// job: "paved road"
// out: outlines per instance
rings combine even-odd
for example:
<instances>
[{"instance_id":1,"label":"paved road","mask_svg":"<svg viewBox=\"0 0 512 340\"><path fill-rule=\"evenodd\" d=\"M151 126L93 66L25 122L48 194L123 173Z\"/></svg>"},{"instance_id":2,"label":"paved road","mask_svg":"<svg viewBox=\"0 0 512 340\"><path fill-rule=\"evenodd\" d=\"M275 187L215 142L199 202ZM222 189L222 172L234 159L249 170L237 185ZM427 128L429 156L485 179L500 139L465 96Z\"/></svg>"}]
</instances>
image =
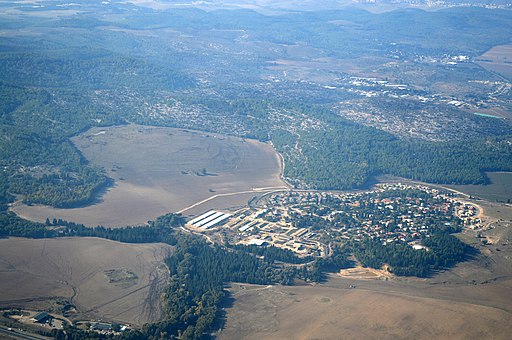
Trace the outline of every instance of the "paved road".
<instances>
[{"instance_id":1,"label":"paved road","mask_svg":"<svg viewBox=\"0 0 512 340\"><path fill-rule=\"evenodd\" d=\"M51 338L46 337L35 334L25 332L21 332L17 330L10 331L6 328L8 327L0 326L0 338L6 338L4 337L15 339L41 340L44 339L44 340L51 339Z\"/></svg>"}]
</instances>

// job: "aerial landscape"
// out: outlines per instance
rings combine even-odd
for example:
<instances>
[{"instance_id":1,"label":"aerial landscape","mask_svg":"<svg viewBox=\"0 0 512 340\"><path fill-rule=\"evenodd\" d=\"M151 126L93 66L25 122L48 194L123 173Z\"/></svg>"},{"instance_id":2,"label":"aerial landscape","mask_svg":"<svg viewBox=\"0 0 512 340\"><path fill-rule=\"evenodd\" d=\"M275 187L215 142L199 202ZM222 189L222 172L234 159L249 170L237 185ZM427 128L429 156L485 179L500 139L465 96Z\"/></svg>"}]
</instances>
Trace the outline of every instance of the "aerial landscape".
<instances>
[{"instance_id":1,"label":"aerial landscape","mask_svg":"<svg viewBox=\"0 0 512 340\"><path fill-rule=\"evenodd\" d=\"M160 0L8 0L0 2L0 338L13 339L432 339L511 339L512 319L512 4L504 0L436 1L410 0L268 1L264 0L194 1Z\"/></svg>"}]
</instances>

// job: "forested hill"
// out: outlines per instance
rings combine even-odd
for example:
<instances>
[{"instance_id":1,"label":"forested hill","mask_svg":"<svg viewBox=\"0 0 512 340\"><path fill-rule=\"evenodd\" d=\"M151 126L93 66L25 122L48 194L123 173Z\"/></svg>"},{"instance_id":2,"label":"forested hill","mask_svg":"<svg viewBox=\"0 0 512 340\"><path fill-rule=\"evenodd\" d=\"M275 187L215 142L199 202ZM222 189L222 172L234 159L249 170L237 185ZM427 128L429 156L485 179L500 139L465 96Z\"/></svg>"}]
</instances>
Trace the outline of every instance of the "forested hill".
<instances>
[{"instance_id":1,"label":"forested hill","mask_svg":"<svg viewBox=\"0 0 512 340\"><path fill-rule=\"evenodd\" d=\"M272 141L287 163L286 174L297 186L320 188L348 188L360 186L376 174L389 174L438 183L486 183L485 170L512 171L511 125L508 119L477 116L472 113L480 109L506 111L511 87L499 76L468 61L494 45L509 42L512 30L511 12L482 9L453 9L436 12L402 10L379 14L352 9L342 11L291 13L267 16L247 10L205 12L197 9L153 9L122 2L77 1L64 6L58 1L43 1L40 8L6 0L0 9L0 202L4 205L16 196L30 204L39 203L65 208L90 204L96 195L111 184L104 171L88 164L68 139L90 127L130 123L183 127ZM358 80L358 74L373 73L370 80ZM430 34L432 25L438 25L443 33Z\"/></svg>"},{"instance_id":2,"label":"forested hill","mask_svg":"<svg viewBox=\"0 0 512 340\"><path fill-rule=\"evenodd\" d=\"M286 156L287 165L284 173L291 181L303 186L320 189L347 189L364 185L372 176L386 174L433 183L484 184L488 184L488 179L483 171L512 171L512 136L489 137L465 141L433 142L404 139L400 139L381 131L334 118L334 128L326 131L310 131L299 134L293 134L285 130L273 131L272 140L277 149ZM297 153L296 145L301 145L299 157Z\"/></svg>"}]
</instances>

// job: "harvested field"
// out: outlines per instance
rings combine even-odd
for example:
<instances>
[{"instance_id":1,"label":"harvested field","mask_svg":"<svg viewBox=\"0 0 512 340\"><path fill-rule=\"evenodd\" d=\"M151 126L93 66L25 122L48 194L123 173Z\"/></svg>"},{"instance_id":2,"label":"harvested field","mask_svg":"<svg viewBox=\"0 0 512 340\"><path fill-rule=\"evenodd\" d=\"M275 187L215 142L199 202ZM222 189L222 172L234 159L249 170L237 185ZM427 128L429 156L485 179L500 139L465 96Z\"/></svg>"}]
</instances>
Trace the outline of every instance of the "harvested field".
<instances>
[{"instance_id":1,"label":"harvested field","mask_svg":"<svg viewBox=\"0 0 512 340\"><path fill-rule=\"evenodd\" d=\"M240 192L252 192L254 188L284 187L285 183L280 178L280 162L277 154L271 146L257 141L181 129L127 125L100 129L94 128L72 139L75 144L92 164L105 168L110 176L115 180L115 185L106 192L96 204L82 208L66 209L56 209L45 206L27 206L20 204L11 208L19 215L32 220L43 221L47 218L60 218L92 226L101 225L113 227L129 225L142 224L163 214L182 210L198 202L216 195L220 196ZM216 201L218 209L247 203L247 193Z\"/></svg>"},{"instance_id":2,"label":"harvested field","mask_svg":"<svg viewBox=\"0 0 512 340\"><path fill-rule=\"evenodd\" d=\"M512 43L507 45L503 45L497 46L487 51L487 52L475 59L475 63L483 67L488 70L495 72L509 79L512 79Z\"/></svg>"},{"instance_id":3,"label":"harvested field","mask_svg":"<svg viewBox=\"0 0 512 340\"><path fill-rule=\"evenodd\" d=\"M350 339L443 338L457 339L478 338L509 339L512 313L501 309L468 303L454 302L439 298L421 297L392 291L384 282L379 282L380 287L366 288L359 288L357 281L348 281L357 286L353 289L349 288L348 283L334 278L332 286L301 286L289 287L277 286L269 288L251 289L242 289L235 287L233 295L236 300L233 308L229 309L226 329L220 333L219 339Z\"/></svg>"},{"instance_id":4,"label":"harvested field","mask_svg":"<svg viewBox=\"0 0 512 340\"><path fill-rule=\"evenodd\" d=\"M159 320L162 315L161 297L168 282L168 271L162 261L173 248L163 244L125 244L107 240L94 238L29 239L12 238L0 240L0 268L2 280L0 280L0 307L17 307L58 311L64 300L77 306L78 313L69 317L77 319L100 319L141 325L147 322Z\"/></svg>"},{"instance_id":5,"label":"harvested field","mask_svg":"<svg viewBox=\"0 0 512 340\"><path fill-rule=\"evenodd\" d=\"M358 268L341 271L340 275L331 275L325 283L316 285L289 286L262 286L233 284L230 290L234 299L233 306L226 308L227 316L225 327L219 334L219 339L374 339L394 339L399 338L416 339L475 339L479 338L496 339L510 339L512 318L512 206L502 204L478 201L486 215L484 219L487 228L479 231L467 230L458 236L476 249L475 256L449 270L437 273L429 278L424 279L379 275L381 272ZM484 244L478 234L493 242Z\"/></svg>"},{"instance_id":6,"label":"harvested field","mask_svg":"<svg viewBox=\"0 0 512 340\"><path fill-rule=\"evenodd\" d=\"M489 172L487 174L491 182L490 184L486 185L447 185L447 187L466 193L466 194L478 197L491 201L496 201L503 202L512 201L512 173L508 172Z\"/></svg>"},{"instance_id":7,"label":"harvested field","mask_svg":"<svg viewBox=\"0 0 512 340\"><path fill-rule=\"evenodd\" d=\"M305 79L323 84L330 85L337 79L339 72L343 72L356 76L376 76L371 70L390 61L388 58L369 58L363 57L355 59L337 59L325 57L305 61L300 59L280 59L269 62L267 69L272 71L276 71L285 75L286 79L297 80ZM290 57L298 57L295 55L291 54Z\"/></svg>"},{"instance_id":8,"label":"harvested field","mask_svg":"<svg viewBox=\"0 0 512 340\"><path fill-rule=\"evenodd\" d=\"M352 268L344 269L340 271L339 275L343 277L357 279L385 280L394 277L392 274L385 270L381 270L370 268L364 268L359 266Z\"/></svg>"}]
</instances>

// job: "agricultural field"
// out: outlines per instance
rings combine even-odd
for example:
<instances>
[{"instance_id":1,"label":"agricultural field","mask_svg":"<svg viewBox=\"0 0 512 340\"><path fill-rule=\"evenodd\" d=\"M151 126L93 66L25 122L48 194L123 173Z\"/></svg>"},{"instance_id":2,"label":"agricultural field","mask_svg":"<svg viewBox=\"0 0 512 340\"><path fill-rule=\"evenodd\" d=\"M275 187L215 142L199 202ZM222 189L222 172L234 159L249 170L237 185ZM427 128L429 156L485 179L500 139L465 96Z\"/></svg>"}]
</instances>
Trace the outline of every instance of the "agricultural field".
<instances>
[{"instance_id":1,"label":"agricultural field","mask_svg":"<svg viewBox=\"0 0 512 340\"><path fill-rule=\"evenodd\" d=\"M492 172L487 174L491 183L487 185L450 185L449 187L467 194L491 201L508 202L512 201L512 173L508 172Z\"/></svg>"},{"instance_id":2,"label":"agricultural field","mask_svg":"<svg viewBox=\"0 0 512 340\"><path fill-rule=\"evenodd\" d=\"M172 251L172 247L162 244L124 244L103 239L88 238L34 239L11 238L0 240L0 270L2 278L0 282L0 308L17 307L40 310L45 310L60 314L62 308L67 305L75 305L76 313L69 313L69 319L104 320L128 323L139 326L145 323L159 320L163 314L161 296L168 283L168 271L162 260Z\"/></svg>"},{"instance_id":3,"label":"agricultural field","mask_svg":"<svg viewBox=\"0 0 512 340\"><path fill-rule=\"evenodd\" d=\"M477 253L469 260L448 271L443 271L425 279L396 277L387 272L358 268L330 275L325 283L319 285L267 286L232 284L230 290L234 303L226 308L227 316L225 327L218 335L218 339L265 339L288 338L301 339L356 338L381 338L385 339L408 338L452 338L456 339L479 338L509 339L512 320L512 267L510 263L512 231L512 208L497 203L479 202L486 214L483 221L488 227L478 238L475 231L467 230L458 236L477 249Z\"/></svg>"},{"instance_id":4,"label":"agricultural field","mask_svg":"<svg viewBox=\"0 0 512 340\"><path fill-rule=\"evenodd\" d=\"M494 47L486 52L482 55L476 58L475 62L486 69L499 74L508 79L512 79L512 44L505 45L501 45Z\"/></svg>"},{"instance_id":5,"label":"agricultural field","mask_svg":"<svg viewBox=\"0 0 512 340\"><path fill-rule=\"evenodd\" d=\"M447 338L462 339L470 337L488 337L496 339L506 339L509 335L509 326L512 321L512 312L477 304L450 301L444 298L421 297L416 294L392 291L395 286L381 281L374 285L368 284L361 286L359 281L333 278L328 286L261 287L257 288L234 285L233 295L236 300L232 309L228 311L227 328L220 333L219 339L273 339L282 338L305 339L364 338L394 339L399 338ZM452 288L450 293L455 293L457 288ZM478 292L476 288L468 292Z\"/></svg>"},{"instance_id":6,"label":"agricultural field","mask_svg":"<svg viewBox=\"0 0 512 340\"><path fill-rule=\"evenodd\" d=\"M47 218L60 218L92 226L101 225L114 227L119 226L142 224L168 212L184 211L198 202L217 197L217 208L225 208L235 205L246 204L251 193L273 187L285 188L285 184L280 178L280 165L278 155L270 145L252 140L187 130L161 127L147 127L135 125L129 125L105 128L94 128L74 138L73 141L90 163L106 169L108 176L114 179L115 183L95 204L85 207L69 209L58 209L40 205L29 206L20 204L11 208L19 215L32 220L43 221Z\"/></svg>"}]
</instances>

